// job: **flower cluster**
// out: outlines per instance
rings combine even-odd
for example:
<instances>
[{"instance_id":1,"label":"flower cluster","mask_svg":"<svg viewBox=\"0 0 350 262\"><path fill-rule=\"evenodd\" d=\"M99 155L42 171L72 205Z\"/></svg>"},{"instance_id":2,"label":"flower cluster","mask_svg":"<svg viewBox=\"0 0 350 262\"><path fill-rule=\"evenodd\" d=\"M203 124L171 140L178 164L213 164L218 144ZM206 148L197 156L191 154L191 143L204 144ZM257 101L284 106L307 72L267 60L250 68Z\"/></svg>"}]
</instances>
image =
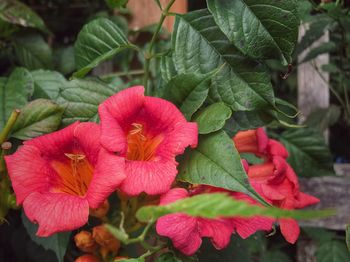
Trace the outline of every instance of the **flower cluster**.
<instances>
[{"instance_id":1,"label":"flower cluster","mask_svg":"<svg viewBox=\"0 0 350 262\"><path fill-rule=\"evenodd\" d=\"M196 147L198 136L197 124L187 121L180 111L172 103L159 98L144 96L144 87L138 86L122 91L104 101L99 107L100 124L77 122L59 131L24 142L23 146L14 154L6 157L6 163L18 204L22 204L26 214L31 221L39 224L38 236L49 236L57 232L74 230L86 224L89 216L104 217L109 209L108 196L117 189L122 196L133 197L144 193L148 195L160 195L160 206L181 199L204 193L225 192L235 199L245 201L253 205L259 205L256 201L244 194L204 185L196 185L188 189L174 187L177 170L176 156L182 154L187 146ZM244 160L242 162L252 187L270 204L285 209L294 209L317 203L318 199L300 192L297 177L286 161L289 153L279 142L268 138L263 129L240 132L232 139L239 152L253 154L262 159L263 163L251 164ZM159 235L169 237L176 248L186 255L192 255L199 249L203 237L209 237L217 250L227 246L234 232L245 238L259 230L270 231L275 220L270 218L262 217L243 218L237 217L210 219L194 217L179 213L163 216L157 221L156 230ZM119 249L120 243L106 235L102 227L96 227L92 233L83 230L75 237L76 245L85 252L91 252L99 248L105 253ZM299 227L293 219L279 219L281 231L288 242L294 243L299 235Z\"/></svg>"}]
</instances>

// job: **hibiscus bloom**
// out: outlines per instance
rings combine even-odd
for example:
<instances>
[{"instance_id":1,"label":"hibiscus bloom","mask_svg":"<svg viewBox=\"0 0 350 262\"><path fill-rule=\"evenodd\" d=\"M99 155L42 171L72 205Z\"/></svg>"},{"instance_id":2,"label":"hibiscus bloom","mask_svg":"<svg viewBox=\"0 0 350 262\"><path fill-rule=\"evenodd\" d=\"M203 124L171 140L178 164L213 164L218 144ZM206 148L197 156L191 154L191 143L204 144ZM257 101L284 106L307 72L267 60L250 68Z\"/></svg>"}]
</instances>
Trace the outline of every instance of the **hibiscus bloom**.
<instances>
[{"instance_id":1,"label":"hibiscus bloom","mask_svg":"<svg viewBox=\"0 0 350 262\"><path fill-rule=\"evenodd\" d=\"M171 103L165 100L159 98L144 96L144 88L141 86L136 86L122 91L104 101L99 107L99 113L101 121L101 143L103 147L112 152L126 158L126 178L121 185L121 189L128 195L137 195L142 192L153 195L164 193L169 190L175 178L177 172L175 156L183 153L186 147L190 145L193 147L197 146L198 132L197 124L188 122L179 110Z\"/></svg>"},{"instance_id":2,"label":"hibiscus bloom","mask_svg":"<svg viewBox=\"0 0 350 262\"><path fill-rule=\"evenodd\" d=\"M259 230L270 230L272 226L273 220L259 217L247 218L238 218L240 217L209 219L189 216L181 213L172 214L166 215L158 219L156 226L157 233L162 236L169 237L172 241L175 248L176 248L186 255L192 255L198 250L201 245L203 237L208 237L216 249L223 249L230 243L231 234L235 231L243 238L247 238L252 234ZM165 205L173 202L182 199L201 193L219 192L223 192L223 190L206 186L201 186L190 193L182 188L176 188L172 189L167 193L161 197L160 205ZM243 194L231 195L237 199L249 201L248 197Z\"/></svg>"},{"instance_id":3,"label":"hibiscus bloom","mask_svg":"<svg viewBox=\"0 0 350 262\"><path fill-rule=\"evenodd\" d=\"M274 206L285 209L295 209L318 203L319 199L304 193L300 192L298 179L293 169L287 162L288 152L280 142L268 138L263 129L259 129L240 132L232 139L240 153L251 153L255 154L263 159L264 163L249 166L245 165L251 186L267 201ZM300 233L300 229L297 223L294 219L279 219L280 228L282 234L287 241L291 243L295 243Z\"/></svg>"},{"instance_id":4,"label":"hibiscus bloom","mask_svg":"<svg viewBox=\"0 0 350 262\"><path fill-rule=\"evenodd\" d=\"M102 148L99 143L100 129L99 125L92 123L80 123L76 122L62 130L27 141L12 155L5 157L9 175L11 179L13 188L16 195L18 204L23 204L24 211L31 221L39 224L37 236L47 236L60 231L69 231L80 227L87 222L89 214L89 208L98 208L108 196L122 181L125 177L124 170L125 161Z\"/></svg>"}]
</instances>

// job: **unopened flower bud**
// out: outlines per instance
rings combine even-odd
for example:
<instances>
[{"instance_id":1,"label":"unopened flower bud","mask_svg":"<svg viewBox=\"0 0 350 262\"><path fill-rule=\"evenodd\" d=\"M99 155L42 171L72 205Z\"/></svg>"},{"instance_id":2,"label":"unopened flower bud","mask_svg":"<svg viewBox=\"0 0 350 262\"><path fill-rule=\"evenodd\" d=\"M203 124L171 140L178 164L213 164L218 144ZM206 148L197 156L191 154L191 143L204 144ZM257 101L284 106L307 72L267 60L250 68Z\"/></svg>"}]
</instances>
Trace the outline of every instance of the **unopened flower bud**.
<instances>
[{"instance_id":1,"label":"unopened flower bud","mask_svg":"<svg viewBox=\"0 0 350 262\"><path fill-rule=\"evenodd\" d=\"M82 251L85 252L89 252L89 253L94 251L96 247L96 243L94 239L93 238L91 233L87 231L82 231L77 234L76 234L74 238L76 246Z\"/></svg>"},{"instance_id":2,"label":"unopened flower bud","mask_svg":"<svg viewBox=\"0 0 350 262\"><path fill-rule=\"evenodd\" d=\"M102 247L100 248L113 253L117 253L120 247L120 241L115 238L103 225L101 225L93 228L92 235L94 239L94 240Z\"/></svg>"},{"instance_id":3,"label":"unopened flower bud","mask_svg":"<svg viewBox=\"0 0 350 262\"><path fill-rule=\"evenodd\" d=\"M87 254L84 255L79 257L74 261L77 262L100 262L99 258L93 255Z\"/></svg>"},{"instance_id":4,"label":"unopened flower bud","mask_svg":"<svg viewBox=\"0 0 350 262\"><path fill-rule=\"evenodd\" d=\"M94 217L101 218L105 217L109 210L110 206L110 205L107 199L106 199L101 206L95 209L90 209L90 215Z\"/></svg>"}]
</instances>

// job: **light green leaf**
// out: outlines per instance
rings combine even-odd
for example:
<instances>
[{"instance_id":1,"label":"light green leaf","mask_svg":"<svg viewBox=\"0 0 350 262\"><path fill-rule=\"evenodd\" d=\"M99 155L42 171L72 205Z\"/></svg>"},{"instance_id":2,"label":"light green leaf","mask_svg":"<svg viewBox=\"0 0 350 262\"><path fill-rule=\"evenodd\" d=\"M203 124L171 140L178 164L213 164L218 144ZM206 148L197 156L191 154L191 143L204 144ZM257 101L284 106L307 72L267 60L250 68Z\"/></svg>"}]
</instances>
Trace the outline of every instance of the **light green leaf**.
<instances>
[{"instance_id":1,"label":"light green leaf","mask_svg":"<svg viewBox=\"0 0 350 262\"><path fill-rule=\"evenodd\" d=\"M62 122L64 126L68 125L78 120L83 122L87 121L98 122L98 105L110 96L111 96L118 91L100 81L90 79L86 80L78 79L74 79L65 85L60 92L57 102L62 105L65 109Z\"/></svg>"},{"instance_id":2,"label":"light green leaf","mask_svg":"<svg viewBox=\"0 0 350 262\"><path fill-rule=\"evenodd\" d=\"M0 4L0 19L11 24L19 25L25 27L36 28L46 33L49 32L40 16L34 12L31 8L17 0L2 0Z\"/></svg>"},{"instance_id":3,"label":"light green leaf","mask_svg":"<svg viewBox=\"0 0 350 262\"><path fill-rule=\"evenodd\" d=\"M37 237L36 234L38 226L30 222L24 213L23 211L21 215L21 216L23 224L32 240L36 243L41 246L45 249L48 250L52 250L56 255L59 262L63 262L64 260L64 256L66 252L69 242L70 232L57 233L49 237Z\"/></svg>"},{"instance_id":4,"label":"light green leaf","mask_svg":"<svg viewBox=\"0 0 350 262\"><path fill-rule=\"evenodd\" d=\"M231 109L223 103L222 102L218 102L213 104L199 112L194 118L194 121L197 122L198 126L198 130L199 134L208 134L219 130L223 128L225 124L227 119L231 117L232 113Z\"/></svg>"},{"instance_id":5,"label":"light green leaf","mask_svg":"<svg viewBox=\"0 0 350 262\"><path fill-rule=\"evenodd\" d=\"M15 52L20 64L30 70L43 69L50 69L53 67L52 52L50 46L46 43L41 35L37 34L23 34L17 35L14 39L14 44Z\"/></svg>"},{"instance_id":6,"label":"light green leaf","mask_svg":"<svg viewBox=\"0 0 350 262\"><path fill-rule=\"evenodd\" d=\"M92 69L104 61L110 59L119 52L127 48L135 48L135 46L129 43L126 37L120 28L114 23L106 18L98 18L85 25L78 35L77 39L74 46L76 67L80 70L74 73L74 77L82 77L88 73Z\"/></svg>"},{"instance_id":7,"label":"light green leaf","mask_svg":"<svg viewBox=\"0 0 350 262\"><path fill-rule=\"evenodd\" d=\"M334 175L333 167L333 163L332 156L327 145L326 145L324 141L324 137L318 131L311 128L302 128L298 129L294 129L288 130L284 132L278 137L280 141L284 144L289 153L288 162L291 164L297 175L302 176L308 177L317 176Z\"/></svg>"},{"instance_id":8,"label":"light green leaf","mask_svg":"<svg viewBox=\"0 0 350 262\"><path fill-rule=\"evenodd\" d=\"M31 72L34 82L34 87L35 87L34 91L33 98L46 98L54 100L56 100L58 96L61 87L62 88L67 82L67 80L59 73L55 71L43 70L37 70Z\"/></svg>"},{"instance_id":9,"label":"light green leaf","mask_svg":"<svg viewBox=\"0 0 350 262\"><path fill-rule=\"evenodd\" d=\"M6 82L3 78L0 82L0 131L5 124L5 123L13 110L22 108L27 103L28 99L33 93L34 86L32 77L28 70L21 68L16 68L10 75Z\"/></svg>"},{"instance_id":10,"label":"light green leaf","mask_svg":"<svg viewBox=\"0 0 350 262\"><path fill-rule=\"evenodd\" d=\"M243 168L240 157L236 149L232 140L224 131L218 131L218 132L199 137L198 146L192 150L188 150L183 157L184 157L179 166L179 172L178 179L187 182L194 184L204 184L244 193L249 195L262 203L266 203L254 190L249 183L247 175Z\"/></svg>"},{"instance_id":11,"label":"light green leaf","mask_svg":"<svg viewBox=\"0 0 350 262\"><path fill-rule=\"evenodd\" d=\"M243 55L238 49L234 47L216 25L214 20L210 13L206 10L200 10L183 15L177 15L172 38L173 46L173 59L178 73L195 73L206 74L221 68L212 80L212 85L210 89L209 96L212 101L217 102L223 101L234 110L252 110L263 107L274 106L274 95L269 76L263 66L257 62Z\"/></svg>"},{"instance_id":12,"label":"light green leaf","mask_svg":"<svg viewBox=\"0 0 350 262\"><path fill-rule=\"evenodd\" d=\"M293 0L237 0L233 1L221 0L207 0L209 10L213 15L216 22L231 42L245 54L256 59L279 59L285 66L292 61L291 56L298 38L298 28L300 22L298 16L297 1Z\"/></svg>"},{"instance_id":13,"label":"light green leaf","mask_svg":"<svg viewBox=\"0 0 350 262\"><path fill-rule=\"evenodd\" d=\"M328 210L318 211L312 210L287 210L274 207L264 207L255 205L251 205L244 201L239 201L226 194L220 193L206 193L183 199L177 201L166 205L149 206L145 206L139 209L136 214L137 219L142 222L154 221L160 217L168 214L179 213L184 213L196 217L212 218L223 217L233 217L238 216L242 217L261 216L265 216L279 218L310 219L313 218L329 216L335 213Z\"/></svg>"},{"instance_id":14,"label":"light green leaf","mask_svg":"<svg viewBox=\"0 0 350 262\"><path fill-rule=\"evenodd\" d=\"M210 78L208 75L194 74L180 74L171 79L165 87L162 97L174 103L179 108L186 118L188 120L190 120L192 116L200 107L206 99L209 91L210 83Z\"/></svg>"},{"instance_id":15,"label":"light green leaf","mask_svg":"<svg viewBox=\"0 0 350 262\"><path fill-rule=\"evenodd\" d=\"M12 129L11 136L12 137L23 140L27 140L38 136L52 132L58 129L61 123L61 119L63 114L63 108L49 100L42 99L38 99L29 103L21 109L21 112L15 124Z\"/></svg>"},{"instance_id":16,"label":"light green leaf","mask_svg":"<svg viewBox=\"0 0 350 262\"><path fill-rule=\"evenodd\" d=\"M316 251L316 256L317 262L349 262L350 260L350 254L346 247L345 243L335 240L323 243Z\"/></svg>"}]
</instances>

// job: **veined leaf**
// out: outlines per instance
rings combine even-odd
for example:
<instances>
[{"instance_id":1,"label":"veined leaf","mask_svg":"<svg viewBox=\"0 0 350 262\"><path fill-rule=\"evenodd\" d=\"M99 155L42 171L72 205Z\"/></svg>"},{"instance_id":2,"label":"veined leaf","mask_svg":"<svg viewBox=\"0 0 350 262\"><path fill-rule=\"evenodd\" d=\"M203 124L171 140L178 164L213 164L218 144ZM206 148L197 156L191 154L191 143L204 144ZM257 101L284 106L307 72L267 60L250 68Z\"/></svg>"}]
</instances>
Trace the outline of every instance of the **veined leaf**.
<instances>
[{"instance_id":1,"label":"veined leaf","mask_svg":"<svg viewBox=\"0 0 350 262\"><path fill-rule=\"evenodd\" d=\"M113 22L106 18L98 18L85 25L78 35L74 48L76 66L80 70L74 73L74 77L82 77L88 73L92 69L104 61L109 59L124 49L129 48L135 48L135 46L129 43L126 37L120 28Z\"/></svg>"},{"instance_id":2,"label":"veined leaf","mask_svg":"<svg viewBox=\"0 0 350 262\"><path fill-rule=\"evenodd\" d=\"M172 39L174 52L173 57L176 68L179 73L195 73L206 74L220 68L220 71L213 77L209 95L214 102L218 102L223 101L234 110L253 110L260 107L274 106L274 96L269 76L263 66L256 61L244 56L238 49L234 47L216 25L214 20L210 13L206 10L200 10L183 15L177 15Z\"/></svg>"},{"instance_id":3,"label":"veined leaf","mask_svg":"<svg viewBox=\"0 0 350 262\"><path fill-rule=\"evenodd\" d=\"M36 98L48 98L54 100L56 100L58 96L61 87L62 89L67 82L67 81L64 76L59 73L55 71L45 70L37 70L31 72L34 82L34 92L33 97Z\"/></svg>"},{"instance_id":4,"label":"veined leaf","mask_svg":"<svg viewBox=\"0 0 350 262\"><path fill-rule=\"evenodd\" d=\"M201 194L188 198L179 200L175 202L166 205L150 206L144 206L137 211L136 216L140 222L144 222L153 221L165 215L175 213L184 213L191 216L208 218L227 217L232 217L237 216L242 217L261 216L265 216L279 218L309 219L313 218L329 216L335 213L329 210L318 211L312 210L313 211L289 210L281 209L273 207L263 207L249 204L244 201L238 201L227 195L222 193L210 193L208 194Z\"/></svg>"},{"instance_id":5,"label":"veined leaf","mask_svg":"<svg viewBox=\"0 0 350 262\"><path fill-rule=\"evenodd\" d=\"M334 174L333 167L333 163L332 156L327 145L326 145L324 141L324 137L316 130L309 128L303 128L299 129L294 129L288 130L284 132L279 136L279 140L284 144L289 153L288 161L292 166L296 173L300 176L310 177L313 176L319 176L332 175Z\"/></svg>"},{"instance_id":6,"label":"veined leaf","mask_svg":"<svg viewBox=\"0 0 350 262\"><path fill-rule=\"evenodd\" d=\"M226 122L226 120L230 118L232 113L232 110L222 102L218 102L211 105L204 109L195 116L194 119L198 124L198 130L199 134L208 134L219 130L223 128Z\"/></svg>"},{"instance_id":7,"label":"veined leaf","mask_svg":"<svg viewBox=\"0 0 350 262\"><path fill-rule=\"evenodd\" d=\"M331 240L333 241L326 242L321 245L320 246L317 250L316 253L317 262L350 262L350 254L346 247L345 243L335 240Z\"/></svg>"},{"instance_id":8,"label":"veined leaf","mask_svg":"<svg viewBox=\"0 0 350 262\"><path fill-rule=\"evenodd\" d=\"M63 116L62 122L64 126L68 125L78 120L81 121L89 121L98 122L98 105L110 96L118 91L100 81L89 79L90 80L74 79L65 85L60 92L57 102L63 106L65 110Z\"/></svg>"},{"instance_id":9,"label":"veined leaf","mask_svg":"<svg viewBox=\"0 0 350 262\"><path fill-rule=\"evenodd\" d=\"M0 19L11 24L19 25L25 27L36 28L46 33L49 32L40 16L34 12L31 8L17 0L2 0L0 4Z\"/></svg>"},{"instance_id":10,"label":"veined leaf","mask_svg":"<svg viewBox=\"0 0 350 262\"><path fill-rule=\"evenodd\" d=\"M183 113L187 120L190 120L192 116L200 107L206 99L209 91L210 83L210 75L192 74L180 74L171 79L165 87L163 94L163 98L167 99L177 105L181 112Z\"/></svg>"},{"instance_id":11,"label":"veined leaf","mask_svg":"<svg viewBox=\"0 0 350 262\"><path fill-rule=\"evenodd\" d=\"M63 108L49 100L42 99L38 99L29 103L21 109L21 112L15 124L12 129L11 136L12 137L23 140L27 140L38 136L52 132L58 129L61 123L61 119L63 114Z\"/></svg>"},{"instance_id":12,"label":"veined leaf","mask_svg":"<svg viewBox=\"0 0 350 262\"><path fill-rule=\"evenodd\" d=\"M70 232L67 232L57 233L49 237L38 237L37 238L36 233L38 226L30 222L24 213L23 211L21 215L21 216L23 224L28 233L30 237L33 241L47 250L52 250L56 255L59 262L63 262L67 247L68 247Z\"/></svg>"},{"instance_id":13,"label":"veined leaf","mask_svg":"<svg viewBox=\"0 0 350 262\"><path fill-rule=\"evenodd\" d=\"M237 151L232 140L224 131L218 131L218 132L203 136L200 136L197 148L185 152L184 157L179 166L179 172L178 179L187 182L194 184L202 184L214 186L244 193L249 195L262 203L266 203L254 190L249 183L247 175L243 168L240 156Z\"/></svg>"},{"instance_id":14,"label":"veined leaf","mask_svg":"<svg viewBox=\"0 0 350 262\"><path fill-rule=\"evenodd\" d=\"M31 75L27 69L21 68L16 68L10 75L7 80L3 79L0 82L0 130L2 129L11 113L14 109L19 109L26 105L28 98L32 95L34 87L33 80Z\"/></svg>"},{"instance_id":15,"label":"veined leaf","mask_svg":"<svg viewBox=\"0 0 350 262\"><path fill-rule=\"evenodd\" d=\"M231 42L245 54L257 59L279 59L285 66L292 61L291 56L298 38L298 32L299 22L297 5L297 1L293 0L237 0L233 1L221 0L207 0L209 10L213 15L216 22Z\"/></svg>"},{"instance_id":16,"label":"veined leaf","mask_svg":"<svg viewBox=\"0 0 350 262\"><path fill-rule=\"evenodd\" d=\"M50 46L46 43L41 35L37 34L24 34L22 35L17 35L14 39L14 43L15 51L17 58L22 66L26 67L30 70L43 69L49 69L53 67L52 52Z\"/></svg>"}]
</instances>

